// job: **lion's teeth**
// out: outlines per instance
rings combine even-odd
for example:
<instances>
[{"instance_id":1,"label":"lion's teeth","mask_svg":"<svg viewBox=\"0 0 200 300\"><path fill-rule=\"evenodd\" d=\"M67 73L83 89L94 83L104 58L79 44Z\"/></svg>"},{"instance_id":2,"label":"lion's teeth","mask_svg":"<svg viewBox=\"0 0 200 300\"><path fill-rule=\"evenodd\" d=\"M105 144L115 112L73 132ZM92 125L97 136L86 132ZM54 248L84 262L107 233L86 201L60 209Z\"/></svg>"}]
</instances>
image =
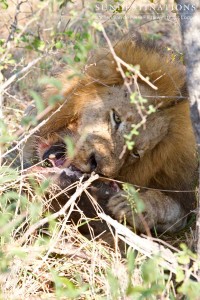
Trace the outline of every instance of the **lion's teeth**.
<instances>
[{"instance_id":1,"label":"lion's teeth","mask_svg":"<svg viewBox=\"0 0 200 300\"><path fill-rule=\"evenodd\" d=\"M49 159L55 159L56 158L55 154L50 154L49 157Z\"/></svg>"}]
</instances>

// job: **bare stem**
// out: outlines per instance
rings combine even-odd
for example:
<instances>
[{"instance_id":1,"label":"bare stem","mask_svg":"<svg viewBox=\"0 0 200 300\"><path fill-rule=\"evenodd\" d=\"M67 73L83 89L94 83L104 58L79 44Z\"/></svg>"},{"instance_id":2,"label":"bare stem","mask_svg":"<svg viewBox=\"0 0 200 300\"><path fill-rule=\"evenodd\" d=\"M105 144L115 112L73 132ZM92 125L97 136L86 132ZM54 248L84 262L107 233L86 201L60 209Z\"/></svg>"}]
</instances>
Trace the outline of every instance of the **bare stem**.
<instances>
[{"instance_id":1,"label":"bare stem","mask_svg":"<svg viewBox=\"0 0 200 300\"><path fill-rule=\"evenodd\" d=\"M49 222L58 218L59 217L64 216L67 210L76 200L82 193L85 190L89 187L91 183L99 178L99 175L97 174L92 174L90 178L86 181L77 186L76 192L74 193L66 203L58 212L54 213L49 216L42 219L36 223L31 226L20 239L17 240L17 244L20 245L21 245L27 241L30 235L34 233L37 229Z\"/></svg>"}]
</instances>

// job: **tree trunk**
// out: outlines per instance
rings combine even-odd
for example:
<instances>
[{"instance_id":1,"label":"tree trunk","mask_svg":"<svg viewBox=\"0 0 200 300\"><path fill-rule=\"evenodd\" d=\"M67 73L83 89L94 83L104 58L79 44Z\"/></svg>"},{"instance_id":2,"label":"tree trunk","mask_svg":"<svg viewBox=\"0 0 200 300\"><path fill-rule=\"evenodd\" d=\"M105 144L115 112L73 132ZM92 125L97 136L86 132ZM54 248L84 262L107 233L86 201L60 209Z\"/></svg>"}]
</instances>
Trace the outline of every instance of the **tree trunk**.
<instances>
[{"instance_id":1,"label":"tree trunk","mask_svg":"<svg viewBox=\"0 0 200 300\"><path fill-rule=\"evenodd\" d=\"M197 143L198 157L200 157L200 0L177 0L177 7L179 12L183 43L184 48L185 58L187 73L187 84L189 93L190 103L191 118ZM197 210L196 233L195 235L196 239L196 249L199 262L200 260L200 177L199 179L198 204ZM199 282L200 280L200 270L199 272ZM200 169L199 172L200 175Z\"/></svg>"}]
</instances>

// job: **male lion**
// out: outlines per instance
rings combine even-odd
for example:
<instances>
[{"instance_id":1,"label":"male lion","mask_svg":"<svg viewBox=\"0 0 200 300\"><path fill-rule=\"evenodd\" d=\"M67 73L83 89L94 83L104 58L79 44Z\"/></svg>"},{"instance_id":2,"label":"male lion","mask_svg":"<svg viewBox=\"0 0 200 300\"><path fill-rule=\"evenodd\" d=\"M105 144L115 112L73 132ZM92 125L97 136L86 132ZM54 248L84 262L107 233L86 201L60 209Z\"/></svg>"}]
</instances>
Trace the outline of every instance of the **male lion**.
<instances>
[{"instance_id":1,"label":"male lion","mask_svg":"<svg viewBox=\"0 0 200 300\"><path fill-rule=\"evenodd\" d=\"M157 108L156 112L148 115L145 124L139 128L139 135L134 136L134 148L130 152L125 145L125 137L130 131L133 124L141 123L141 113L135 104L130 103L130 95L124 83L123 75L111 53L108 49L101 49L89 60L82 77L69 80L70 71L65 71L57 77L63 84L62 90L58 91L55 87L47 87L44 93L44 98L47 102L52 95L60 94L62 101L54 106L51 117L35 136L30 139L24 149L24 156L27 162L37 154L42 159L49 158L56 167L64 168L70 164L85 174L94 171L105 177L112 178L141 187L139 194L145 205L144 219L151 230L155 226L157 231L161 232L166 231L174 232L182 228L186 223L188 214L195 206L195 195L194 191L197 177L197 162L195 150L195 141L190 119L185 79L185 70L181 63L173 59L168 55L141 41L126 39L118 42L114 47L115 54L121 59L132 66L139 65L141 74L157 87L157 91L138 77L136 82L129 79L130 90L139 92L149 102L142 104L147 108L149 104ZM111 216L121 221L126 218L126 223L142 232L144 228L140 218L134 213L124 191L120 190L109 198L106 206ZM66 135L70 136L78 148L72 162L68 160L63 139ZM126 72L126 68L122 66L123 72ZM98 199L100 204L102 199Z\"/></svg>"}]
</instances>

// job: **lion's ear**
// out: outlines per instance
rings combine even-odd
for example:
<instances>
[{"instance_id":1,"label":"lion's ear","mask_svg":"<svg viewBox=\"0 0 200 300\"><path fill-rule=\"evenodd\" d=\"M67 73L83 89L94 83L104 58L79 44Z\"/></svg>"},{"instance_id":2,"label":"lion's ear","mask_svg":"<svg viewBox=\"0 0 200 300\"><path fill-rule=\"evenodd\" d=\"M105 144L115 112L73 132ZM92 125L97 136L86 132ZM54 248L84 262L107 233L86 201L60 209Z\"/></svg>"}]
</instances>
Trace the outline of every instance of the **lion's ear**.
<instances>
[{"instance_id":1,"label":"lion's ear","mask_svg":"<svg viewBox=\"0 0 200 300\"><path fill-rule=\"evenodd\" d=\"M145 152L143 149L139 149L138 152L139 157L142 158L144 156Z\"/></svg>"}]
</instances>

